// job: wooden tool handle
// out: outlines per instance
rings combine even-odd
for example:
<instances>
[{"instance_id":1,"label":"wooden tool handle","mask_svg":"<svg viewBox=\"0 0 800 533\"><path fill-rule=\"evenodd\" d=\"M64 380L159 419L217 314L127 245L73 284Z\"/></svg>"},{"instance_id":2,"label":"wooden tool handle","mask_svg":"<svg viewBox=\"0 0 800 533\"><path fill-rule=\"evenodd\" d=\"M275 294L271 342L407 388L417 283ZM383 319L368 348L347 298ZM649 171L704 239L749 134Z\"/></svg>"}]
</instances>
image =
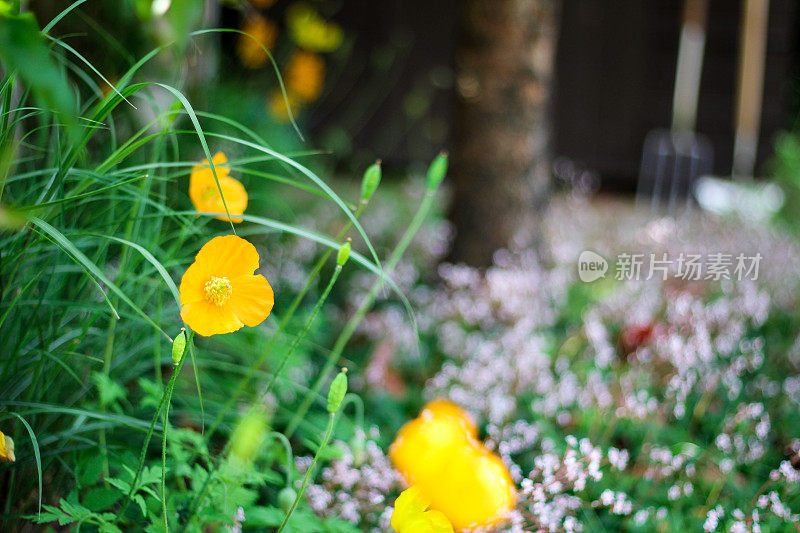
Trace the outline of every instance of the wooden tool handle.
<instances>
[{"instance_id":1,"label":"wooden tool handle","mask_svg":"<svg viewBox=\"0 0 800 533\"><path fill-rule=\"evenodd\" d=\"M683 20L679 44L677 67L673 98L673 116L672 125L673 131L686 132L693 131L695 127L705 41L705 29L708 0L686 0L683 13Z\"/></svg>"},{"instance_id":2,"label":"wooden tool handle","mask_svg":"<svg viewBox=\"0 0 800 533\"><path fill-rule=\"evenodd\" d=\"M736 138L734 148L734 162L733 175L749 176L753 174L758 136L760 125L763 94L763 86L769 4L768 0L743 0L743 6L736 113Z\"/></svg>"}]
</instances>

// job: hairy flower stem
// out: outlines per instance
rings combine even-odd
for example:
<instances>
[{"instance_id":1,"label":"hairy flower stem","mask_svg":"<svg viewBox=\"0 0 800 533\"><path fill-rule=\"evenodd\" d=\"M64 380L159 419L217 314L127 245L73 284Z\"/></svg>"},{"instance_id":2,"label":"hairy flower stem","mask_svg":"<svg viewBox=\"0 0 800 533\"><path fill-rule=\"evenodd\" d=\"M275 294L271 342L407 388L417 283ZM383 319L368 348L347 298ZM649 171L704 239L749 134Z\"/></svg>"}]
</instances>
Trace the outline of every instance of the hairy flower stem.
<instances>
[{"instance_id":1,"label":"hairy flower stem","mask_svg":"<svg viewBox=\"0 0 800 533\"><path fill-rule=\"evenodd\" d=\"M164 525L164 531L169 533L169 527L167 513L166 482L166 456L167 438L169 423L169 411L173 388L169 387L167 399L164 408L163 437L162 442L161 465L162 465L161 478L161 488L162 506ZM182 364L187 355L185 352L179 364ZM177 368L176 371L173 375L174 378L177 374Z\"/></svg>"},{"instance_id":2,"label":"hairy flower stem","mask_svg":"<svg viewBox=\"0 0 800 533\"><path fill-rule=\"evenodd\" d=\"M304 339L310 327L330 293L342 270L342 265L337 265L329 282L316 304L303 329L293 342L290 348L285 354L279 365L274 372L266 388L258 400L265 398L280 375L291 356L302 339Z\"/></svg>"},{"instance_id":3,"label":"hairy flower stem","mask_svg":"<svg viewBox=\"0 0 800 533\"><path fill-rule=\"evenodd\" d=\"M162 408L170 401L173 389L177 378L189 354L193 349L192 341L193 333L190 333L187 343L187 349L179 364L176 367L158 406L154 414L147 432L145 440L140 453L139 463L128 493L114 521L115 524L124 513L137 489L137 484L143 469L147 450L157 421ZM167 428L164 428L165 433Z\"/></svg>"},{"instance_id":4,"label":"hairy flower stem","mask_svg":"<svg viewBox=\"0 0 800 533\"><path fill-rule=\"evenodd\" d=\"M320 456L326 447L332 435L336 419L336 413L330 413L326 432L322 442L315 455L313 460L306 473L292 505L277 532L281 533L287 525L292 515L303 495L309 480L311 479L314 470Z\"/></svg>"},{"instance_id":5,"label":"hairy flower stem","mask_svg":"<svg viewBox=\"0 0 800 533\"><path fill-rule=\"evenodd\" d=\"M214 422L206 434L206 438L210 439L215 433L227 414L253 379L256 373L270 354L275 343L285 330L305 296L312 286L323 267L335 249L329 248L319 259L313 268L304 286L293 300L280 321L278 329L268 342L260 357L253 362L246 376L242 378L237 388L220 410ZM336 237L337 242L341 241L353 227L353 222L349 221ZM362 201L354 214L356 220L361 215L367 203Z\"/></svg>"},{"instance_id":6,"label":"hairy flower stem","mask_svg":"<svg viewBox=\"0 0 800 533\"><path fill-rule=\"evenodd\" d=\"M288 361L295 349L304 338L319 311L327 298L339 275L343 268L338 264L325 290L318 300L302 331L295 339L292 345L285 355L280 365L273 375L266 389L260 398L263 398L267 394ZM193 499L188 511L186 522L192 517L208 486L216 470L217 462L209 471L205 481L201 489ZM225 456L229 450L231 441L229 440L223 450L221 456Z\"/></svg>"},{"instance_id":7,"label":"hairy flower stem","mask_svg":"<svg viewBox=\"0 0 800 533\"><path fill-rule=\"evenodd\" d=\"M342 352L358 326L372 306L379 292L384 285L384 281L381 276L373 284L369 292L359 307L340 333L328 358L316 381L293 416L285 432L286 436L290 438L301 422L325 382L326 378L330 372L339 362ZM384 268L385 276L390 276L423 223L429 212L435 197L435 189L428 188L411 223L392 252Z\"/></svg>"},{"instance_id":8,"label":"hairy flower stem","mask_svg":"<svg viewBox=\"0 0 800 533\"><path fill-rule=\"evenodd\" d=\"M267 438L273 438L279 441L283 445L286 456L286 460L287 480L286 485L291 488L293 469L293 454L291 445L287 438L281 433L277 431L272 431L267 434Z\"/></svg>"}]
</instances>

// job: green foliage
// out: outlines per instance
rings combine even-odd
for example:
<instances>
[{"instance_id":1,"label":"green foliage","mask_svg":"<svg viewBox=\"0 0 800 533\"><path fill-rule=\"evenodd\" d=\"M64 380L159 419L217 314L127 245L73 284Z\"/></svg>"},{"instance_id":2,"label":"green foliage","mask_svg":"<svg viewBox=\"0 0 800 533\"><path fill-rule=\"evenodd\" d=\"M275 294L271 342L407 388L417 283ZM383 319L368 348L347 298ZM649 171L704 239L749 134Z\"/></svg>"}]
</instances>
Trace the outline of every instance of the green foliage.
<instances>
[{"instance_id":1,"label":"green foliage","mask_svg":"<svg viewBox=\"0 0 800 533\"><path fill-rule=\"evenodd\" d=\"M784 203L777 217L782 226L799 235L800 233L800 137L797 133L783 132L775 140L775 153L770 164L772 174L775 180L782 188L784 195Z\"/></svg>"},{"instance_id":2,"label":"green foliage","mask_svg":"<svg viewBox=\"0 0 800 533\"><path fill-rule=\"evenodd\" d=\"M366 171L367 198L354 191L346 200L305 163L311 151L289 154L277 151L249 127L224 116L197 110L179 82L150 81L156 62L175 60L207 31L191 33L199 19L199 1L173 2L167 16L152 20L152 2L136 2L139 15L161 29L157 48L130 62L115 82L52 30L78 14L79 1L57 15L42 34L31 13L18 14L0 2L0 58L6 75L0 82L0 340L0 429L17 441L17 463L0 465L2 517L13 528L26 528L24 521L94 531L203 531L231 526L242 509L249 528L284 527L285 531L355 531L341 520L318 517L307 508L293 454L316 453L319 462L327 462L337 453L325 444L334 437L350 438L354 425L350 421L340 435L336 425L354 396L337 377L332 397L337 417L327 416L325 396L311 391L309 367L330 379L319 363L337 323L325 312L319 314L329 296L340 304L343 297L332 289L341 271L362 271L396 293L399 287L384 272L376 251L358 219L380 183L379 165ZM181 331L179 281L201 245L215 235L233 233L246 237L262 251L262 268L278 270L282 249L310 242L316 262L302 287L276 286L275 312L262 326L211 338L194 338ZM193 166L224 148L232 171L246 186L251 201L240 225L221 222L193 208L186 191ZM297 213L310 196L318 209L333 209L338 217L330 235L303 226ZM308 415L298 419L297 438L291 442L281 433L301 405ZM289 508L287 494L298 489ZM302 483L314 482L310 469Z\"/></svg>"},{"instance_id":3,"label":"green foliage","mask_svg":"<svg viewBox=\"0 0 800 533\"><path fill-rule=\"evenodd\" d=\"M75 118L76 111L75 96L63 70L59 68L49 52L45 39L41 33L32 13L12 14L8 8L0 13L0 61L9 74L17 74L34 94L41 106L57 113L59 119L66 123L68 132L74 136L77 126Z\"/></svg>"}]
</instances>

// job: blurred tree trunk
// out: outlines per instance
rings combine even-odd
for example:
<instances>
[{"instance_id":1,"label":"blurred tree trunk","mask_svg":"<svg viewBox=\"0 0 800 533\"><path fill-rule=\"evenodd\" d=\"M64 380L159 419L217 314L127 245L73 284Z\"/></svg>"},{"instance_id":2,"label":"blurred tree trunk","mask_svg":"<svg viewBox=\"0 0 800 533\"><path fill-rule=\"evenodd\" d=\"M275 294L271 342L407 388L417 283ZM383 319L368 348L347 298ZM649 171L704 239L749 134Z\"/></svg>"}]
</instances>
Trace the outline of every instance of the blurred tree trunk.
<instances>
[{"instance_id":1,"label":"blurred tree trunk","mask_svg":"<svg viewBox=\"0 0 800 533\"><path fill-rule=\"evenodd\" d=\"M461 16L461 33L457 57L457 94L458 102L453 160L454 199L451 215L457 232L451 259L478 266L489 266L494 251L508 245L512 237L521 237L522 245L537 245L540 233L540 221L550 193L550 160L548 151L551 134L548 117L555 57L559 0L464 0Z\"/></svg>"}]
</instances>

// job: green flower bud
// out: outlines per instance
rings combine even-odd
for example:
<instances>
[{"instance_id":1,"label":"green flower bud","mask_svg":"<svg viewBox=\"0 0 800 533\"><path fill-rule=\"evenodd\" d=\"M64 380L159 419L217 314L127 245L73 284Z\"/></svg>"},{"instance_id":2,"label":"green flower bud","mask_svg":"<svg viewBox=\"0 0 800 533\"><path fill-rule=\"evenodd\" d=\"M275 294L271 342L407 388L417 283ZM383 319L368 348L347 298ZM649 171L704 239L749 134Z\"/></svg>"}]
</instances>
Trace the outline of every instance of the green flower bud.
<instances>
[{"instance_id":1,"label":"green flower bud","mask_svg":"<svg viewBox=\"0 0 800 533\"><path fill-rule=\"evenodd\" d=\"M362 180L361 191L361 199L365 202L369 200L376 190L381 180L381 161L379 160L369 167L367 169L364 173Z\"/></svg>"},{"instance_id":2,"label":"green flower bud","mask_svg":"<svg viewBox=\"0 0 800 533\"><path fill-rule=\"evenodd\" d=\"M332 414L337 412L340 408L346 394L348 385L346 376L347 370L346 368L342 368L341 372L335 377L330 387L327 399L327 411Z\"/></svg>"},{"instance_id":3,"label":"green flower bud","mask_svg":"<svg viewBox=\"0 0 800 533\"><path fill-rule=\"evenodd\" d=\"M440 152L430 165L427 172L427 186L428 190L435 190L442 182L447 172L448 164L448 156L446 152Z\"/></svg>"},{"instance_id":4,"label":"green flower bud","mask_svg":"<svg viewBox=\"0 0 800 533\"><path fill-rule=\"evenodd\" d=\"M337 266L342 267L347 261L349 257L351 250L351 241L349 238L340 248L337 255Z\"/></svg>"},{"instance_id":5,"label":"green flower bud","mask_svg":"<svg viewBox=\"0 0 800 533\"><path fill-rule=\"evenodd\" d=\"M172 359L175 365L179 364L185 352L186 344L186 337L185 328L181 328L181 332L177 335L173 341L172 350Z\"/></svg>"},{"instance_id":6,"label":"green flower bud","mask_svg":"<svg viewBox=\"0 0 800 533\"><path fill-rule=\"evenodd\" d=\"M280 508L286 513L288 513L292 506L297 496L296 491L290 487L284 487L278 494L278 503Z\"/></svg>"}]
</instances>

